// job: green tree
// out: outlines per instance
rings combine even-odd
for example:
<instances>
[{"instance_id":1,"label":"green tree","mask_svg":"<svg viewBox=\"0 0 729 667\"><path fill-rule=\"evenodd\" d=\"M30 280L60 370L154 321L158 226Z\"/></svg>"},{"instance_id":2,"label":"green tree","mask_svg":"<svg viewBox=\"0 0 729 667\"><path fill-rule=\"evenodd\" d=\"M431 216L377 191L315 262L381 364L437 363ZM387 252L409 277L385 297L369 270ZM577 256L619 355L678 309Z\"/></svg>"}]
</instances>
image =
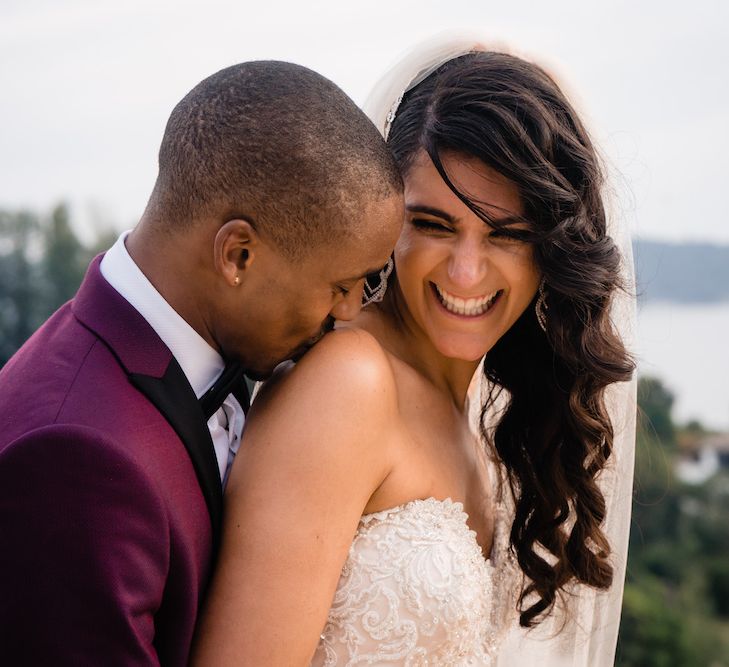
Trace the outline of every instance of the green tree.
<instances>
[{"instance_id":1,"label":"green tree","mask_svg":"<svg viewBox=\"0 0 729 667\"><path fill-rule=\"evenodd\" d=\"M27 212L12 213L0 210L0 367L4 364L21 344L29 337L42 321L44 316L43 307L37 298L37 293L41 286L42 280L36 258L42 249L40 242L40 225L37 216Z\"/></svg>"},{"instance_id":2,"label":"green tree","mask_svg":"<svg viewBox=\"0 0 729 667\"><path fill-rule=\"evenodd\" d=\"M27 339L58 307L71 298L78 288L90 259L113 243L116 235L110 232L100 235L91 246L84 245L75 234L66 205L60 204L45 218L26 212L0 211L0 368Z\"/></svg>"},{"instance_id":3,"label":"green tree","mask_svg":"<svg viewBox=\"0 0 729 667\"><path fill-rule=\"evenodd\" d=\"M50 313L72 297L78 288L83 277L88 261L88 252L75 234L70 223L68 210L66 205L60 204L52 212L49 220L43 227L44 256L42 266L43 274L46 281L44 297L46 301L45 310Z\"/></svg>"},{"instance_id":4,"label":"green tree","mask_svg":"<svg viewBox=\"0 0 729 667\"><path fill-rule=\"evenodd\" d=\"M639 382L639 426L637 436L634 501L625 595L616 664L624 667L729 667L729 639L725 619L729 569L726 565L726 555L729 551L729 479L720 476L699 487L684 486L673 472L677 452L676 439L677 429L671 413L674 397L658 378L641 378ZM700 424L691 424L691 432L703 432Z\"/></svg>"},{"instance_id":5,"label":"green tree","mask_svg":"<svg viewBox=\"0 0 729 667\"><path fill-rule=\"evenodd\" d=\"M665 598L665 591L660 582L648 580L641 586L626 586L624 597L618 656L618 664L624 667L685 667L702 664L692 661L692 648L681 615Z\"/></svg>"},{"instance_id":6,"label":"green tree","mask_svg":"<svg viewBox=\"0 0 729 667\"><path fill-rule=\"evenodd\" d=\"M640 409L648 423L646 427L654 432L655 436L666 446L671 446L675 444L676 432L671 413L675 399L671 391L666 388L660 380L650 377L643 377L639 379L638 394L638 400Z\"/></svg>"}]
</instances>

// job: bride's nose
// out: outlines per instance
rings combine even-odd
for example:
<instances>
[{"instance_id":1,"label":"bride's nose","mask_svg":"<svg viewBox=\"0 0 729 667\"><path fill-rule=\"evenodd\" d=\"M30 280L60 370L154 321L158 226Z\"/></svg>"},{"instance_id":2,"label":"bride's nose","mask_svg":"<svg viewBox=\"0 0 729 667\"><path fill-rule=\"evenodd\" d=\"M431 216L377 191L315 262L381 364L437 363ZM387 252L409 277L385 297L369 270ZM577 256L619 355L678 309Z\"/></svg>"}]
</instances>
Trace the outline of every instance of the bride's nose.
<instances>
[{"instance_id":1,"label":"bride's nose","mask_svg":"<svg viewBox=\"0 0 729 667\"><path fill-rule=\"evenodd\" d=\"M480 284L486 275L488 259L482 244L474 239L468 238L459 241L453 246L448 266L449 277L453 286L468 289Z\"/></svg>"}]
</instances>

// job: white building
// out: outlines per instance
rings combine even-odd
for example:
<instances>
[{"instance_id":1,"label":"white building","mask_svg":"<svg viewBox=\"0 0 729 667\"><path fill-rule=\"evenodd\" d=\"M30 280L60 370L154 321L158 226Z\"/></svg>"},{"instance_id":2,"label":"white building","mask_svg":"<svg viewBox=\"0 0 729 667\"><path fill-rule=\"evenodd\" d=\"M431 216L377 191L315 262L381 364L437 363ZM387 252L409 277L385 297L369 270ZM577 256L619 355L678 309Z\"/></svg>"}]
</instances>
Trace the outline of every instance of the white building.
<instances>
[{"instance_id":1,"label":"white building","mask_svg":"<svg viewBox=\"0 0 729 667\"><path fill-rule=\"evenodd\" d=\"M723 468L729 470L729 434L717 434L706 436L699 441L696 446L682 455L678 460L675 466L675 473L682 482L690 484L701 484L707 480Z\"/></svg>"}]
</instances>

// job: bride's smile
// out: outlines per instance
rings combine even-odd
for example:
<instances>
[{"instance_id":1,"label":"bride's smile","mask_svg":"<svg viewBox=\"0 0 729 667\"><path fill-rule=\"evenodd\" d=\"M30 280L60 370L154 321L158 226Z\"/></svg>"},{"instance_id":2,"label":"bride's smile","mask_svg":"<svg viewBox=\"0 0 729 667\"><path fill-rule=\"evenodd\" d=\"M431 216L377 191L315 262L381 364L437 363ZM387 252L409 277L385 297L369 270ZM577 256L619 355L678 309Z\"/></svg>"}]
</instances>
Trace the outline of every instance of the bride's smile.
<instances>
[{"instance_id":1,"label":"bride's smile","mask_svg":"<svg viewBox=\"0 0 729 667\"><path fill-rule=\"evenodd\" d=\"M489 312L502 292L502 290L497 290L489 295L474 297L461 297L453 295L448 292L434 283L430 283L441 305L450 313L457 316L469 318L480 317Z\"/></svg>"},{"instance_id":2,"label":"bride's smile","mask_svg":"<svg viewBox=\"0 0 729 667\"><path fill-rule=\"evenodd\" d=\"M474 361L479 360L514 323L535 297L540 278L529 244L506 236L501 226L524 228L522 202L516 185L474 158L450 154L444 155L443 166L455 187L482 203L484 211L498 227L492 227L467 207L447 185L426 153L422 152L404 176L407 217L405 227L396 247L397 287L415 325L444 357Z\"/></svg>"}]
</instances>

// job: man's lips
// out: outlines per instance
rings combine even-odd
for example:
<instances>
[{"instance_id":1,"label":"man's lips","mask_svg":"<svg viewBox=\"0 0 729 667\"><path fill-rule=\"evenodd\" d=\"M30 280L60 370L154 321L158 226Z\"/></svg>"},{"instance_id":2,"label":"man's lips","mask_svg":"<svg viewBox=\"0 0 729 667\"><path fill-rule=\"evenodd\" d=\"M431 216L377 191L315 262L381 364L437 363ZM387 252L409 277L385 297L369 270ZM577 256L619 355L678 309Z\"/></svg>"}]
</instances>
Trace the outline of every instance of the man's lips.
<instances>
[{"instance_id":1,"label":"man's lips","mask_svg":"<svg viewBox=\"0 0 729 667\"><path fill-rule=\"evenodd\" d=\"M300 360L309 349L310 349L325 336L328 332L333 330L335 321L333 318L328 318L322 326L319 332L311 338L304 342L291 353L290 359L296 362Z\"/></svg>"},{"instance_id":2,"label":"man's lips","mask_svg":"<svg viewBox=\"0 0 729 667\"><path fill-rule=\"evenodd\" d=\"M314 338L310 339L298 347L290 354L290 359L297 363L304 355L310 349L322 338L324 334L322 334Z\"/></svg>"}]
</instances>

